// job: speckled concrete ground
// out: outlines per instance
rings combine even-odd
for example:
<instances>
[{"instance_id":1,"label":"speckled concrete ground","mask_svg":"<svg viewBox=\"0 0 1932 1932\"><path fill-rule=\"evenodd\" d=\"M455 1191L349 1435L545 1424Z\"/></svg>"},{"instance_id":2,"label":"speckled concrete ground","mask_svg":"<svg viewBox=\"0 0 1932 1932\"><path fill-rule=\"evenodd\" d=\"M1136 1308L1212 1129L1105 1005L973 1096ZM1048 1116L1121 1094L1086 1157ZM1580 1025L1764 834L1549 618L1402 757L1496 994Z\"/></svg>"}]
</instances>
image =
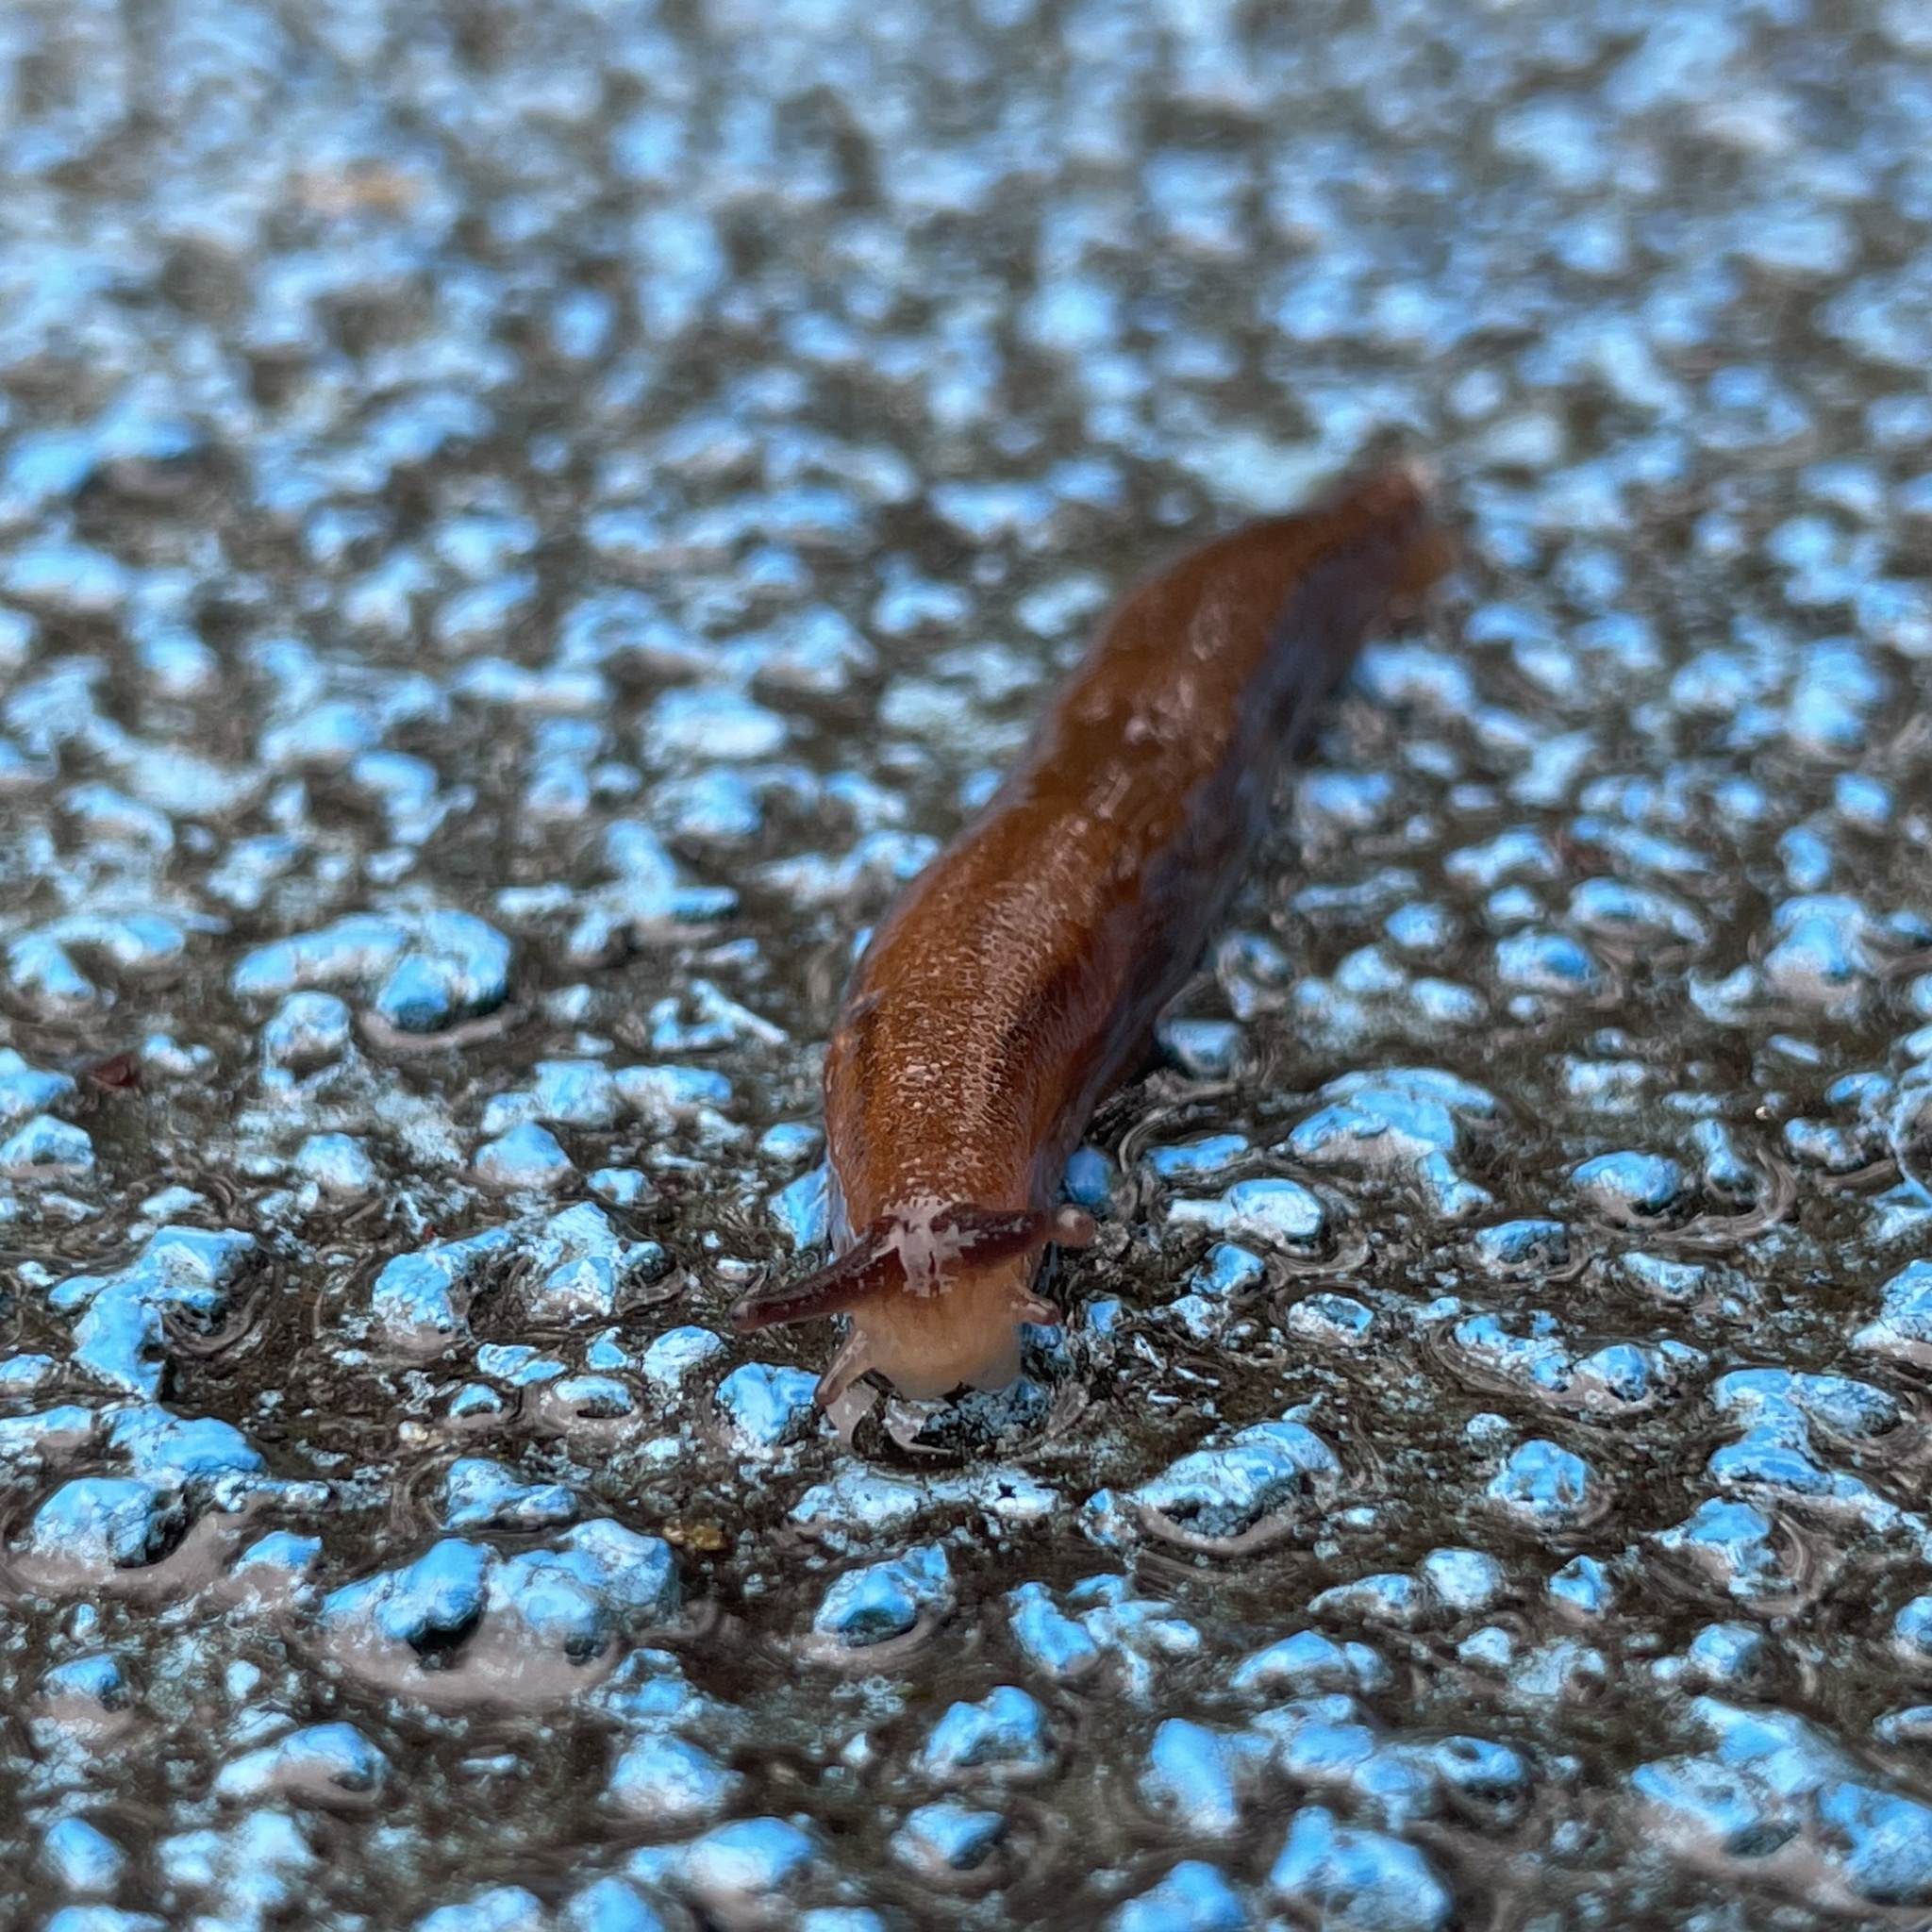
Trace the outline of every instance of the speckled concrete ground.
<instances>
[{"instance_id":1,"label":"speckled concrete ground","mask_svg":"<svg viewBox=\"0 0 1932 1932\"><path fill-rule=\"evenodd\" d=\"M916 1927L1757 1928L1932 1924L1932 16L1923 5L1238 5L1235 0L547 0L549 4L25 0L0 20L0 1924L71 1932L305 1926L461 1932ZM820 1236L816 1061L855 938L985 791L1107 600L1171 549L1394 447L1427 452L1467 563L1429 626L1373 650L1145 1075L1102 1113L1068 1183L1103 1219L1010 1397L880 1412L841 1446L808 1406L823 1332L727 1339L725 1303Z\"/></svg>"}]
</instances>

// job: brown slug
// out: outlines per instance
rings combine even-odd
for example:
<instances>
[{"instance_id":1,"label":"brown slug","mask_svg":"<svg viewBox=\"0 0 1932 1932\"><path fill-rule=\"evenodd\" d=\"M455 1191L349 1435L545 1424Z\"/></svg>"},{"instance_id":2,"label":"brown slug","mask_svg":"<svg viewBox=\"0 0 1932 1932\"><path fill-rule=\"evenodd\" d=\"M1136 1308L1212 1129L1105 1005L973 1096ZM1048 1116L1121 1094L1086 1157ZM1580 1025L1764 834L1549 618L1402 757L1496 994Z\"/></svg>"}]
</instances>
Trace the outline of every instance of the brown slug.
<instances>
[{"instance_id":1,"label":"brown slug","mask_svg":"<svg viewBox=\"0 0 1932 1932\"><path fill-rule=\"evenodd\" d=\"M1407 469L1391 468L1314 510L1260 521L1194 550L1127 596L1089 649L988 807L906 889L870 939L851 981L823 1071L836 1257L808 1279L747 1295L731 1312L740 1332L844 1312L852 1326L818 1385L826 1406L871 1371L915 1398L1007 1385L1019 1374L1019 1324L1059 1319L1032 1289L1045 1244L1084 1245L1094 1230L1083 1210L1057 1204L1065 1164L1097 1103L1145 1055L1158 1013L1186 979L1253 852L1281 766L1304 744L1317 709L1369 634L1411 607L1450 564L1453 550Z\"/></svg>"}]
</instances>

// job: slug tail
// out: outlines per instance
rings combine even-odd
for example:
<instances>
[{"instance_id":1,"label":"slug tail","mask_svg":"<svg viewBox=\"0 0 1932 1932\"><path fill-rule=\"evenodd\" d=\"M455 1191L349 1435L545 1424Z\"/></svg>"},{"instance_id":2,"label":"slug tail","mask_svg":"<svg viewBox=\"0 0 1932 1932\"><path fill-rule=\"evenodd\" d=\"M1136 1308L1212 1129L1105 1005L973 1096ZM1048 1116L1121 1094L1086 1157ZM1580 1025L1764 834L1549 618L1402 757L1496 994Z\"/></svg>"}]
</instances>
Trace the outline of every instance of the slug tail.
<instances>
[{"instance_id":1,"label":"slug tail","mask_svg":"<svg viewBox=\"0 0 1932 1932\"><path fill-rule=\"evenodd\" d=\"M1324 700L1348 671L1366 639L1388 625L1412 616L1423 605L1429 589L1455 565L1455 540L1429 511L1424 475L1418 465L1399 464L1378 472L1297 519L1316 547L1277 620L1273 689L1265 702L1273 735L1291 758L1304 749Z\"/></svg>"},{"instance_id":2,"label":"slug tail","mask_svg":"<svg viewBox=\"0 0 1932 1932\"><path fill-rule=\"evenodd\" d=\"M1429 505L1431 479L1424 466L1413 461L1391 467L1365 488L1382 492L1382 513L1407 526L1407 535L1390 573L1391 616L1400 619L1413 615L1430 591L1458 562L1458 548L1451 532L1432 515Z\"/></svg>"}]
</instances>

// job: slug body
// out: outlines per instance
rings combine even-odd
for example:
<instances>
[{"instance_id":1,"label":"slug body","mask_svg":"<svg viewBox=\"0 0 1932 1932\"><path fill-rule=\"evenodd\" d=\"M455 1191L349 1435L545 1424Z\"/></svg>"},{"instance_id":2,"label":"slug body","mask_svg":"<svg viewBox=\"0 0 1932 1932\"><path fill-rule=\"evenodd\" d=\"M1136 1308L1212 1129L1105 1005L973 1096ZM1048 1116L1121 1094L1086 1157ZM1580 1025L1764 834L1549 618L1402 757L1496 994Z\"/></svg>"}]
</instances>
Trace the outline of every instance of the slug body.
<instances>
[{"instance_id":1,"label":"slug body","mask_svg":"<svg viewBox=\"0 0 1932 1932\"><path fill-rule=\"evenodd\" d=\"M906 890L870 940L849 989L823 1072L838 1257L806 1281L746 1297L732 1312L741 1331L846 1311L853 1326L818 1387L827 1406L870 1370L916 1398L1007 1385L1019 1374L1018 1324L1059 1319L1032 1291L1044 1245L1090 1241L1091 1220L1057 1201L1065 1164L1098 1101L1145 1055L1158 1010L1184 982L1251 855L1281 765L1302 745L1316 709L1370 632L1407 607L1449 566L1450 549L1407 471L1389 470L1320 510L1260 522L1194 551L1127 597L1086 655L988 808Z\"/></svg>"}]
</instances>

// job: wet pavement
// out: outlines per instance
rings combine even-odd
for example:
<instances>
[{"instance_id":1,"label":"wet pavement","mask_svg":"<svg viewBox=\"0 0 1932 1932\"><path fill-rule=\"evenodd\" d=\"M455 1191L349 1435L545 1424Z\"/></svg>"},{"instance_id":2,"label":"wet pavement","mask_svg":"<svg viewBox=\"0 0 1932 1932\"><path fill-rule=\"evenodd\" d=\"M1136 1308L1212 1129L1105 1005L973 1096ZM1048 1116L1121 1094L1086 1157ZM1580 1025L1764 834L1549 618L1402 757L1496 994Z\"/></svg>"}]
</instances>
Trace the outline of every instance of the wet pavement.
<instances>
[{"instance_id":1,"label":"wet pavement","mask_svg":"<svg viewBox=\"0 0 1932 1932\"><path fill-rule=\"evenodd\" d=\"M1783 1928L1932 1924L1932 22L1922 7L1244 6L1225 0L271 6L67 2L0 22L0 1924L76 1932L310 1926L456 1932L913 1928ZM883 1407L842 1444L809 1405L824 1330L730 1338L724 1307L822 1239L817 1060L858 936L986 792L1108 601L1174 548L1398 449L1425 454L1466 560L1429 623L1371 650L1143 1075L1103 1109L1067 1180L1103 1231L1049 1283L1066 1311L1008 1396Z\"/></svg>"}]
</instances>

